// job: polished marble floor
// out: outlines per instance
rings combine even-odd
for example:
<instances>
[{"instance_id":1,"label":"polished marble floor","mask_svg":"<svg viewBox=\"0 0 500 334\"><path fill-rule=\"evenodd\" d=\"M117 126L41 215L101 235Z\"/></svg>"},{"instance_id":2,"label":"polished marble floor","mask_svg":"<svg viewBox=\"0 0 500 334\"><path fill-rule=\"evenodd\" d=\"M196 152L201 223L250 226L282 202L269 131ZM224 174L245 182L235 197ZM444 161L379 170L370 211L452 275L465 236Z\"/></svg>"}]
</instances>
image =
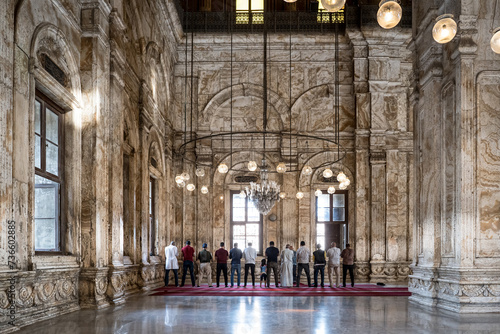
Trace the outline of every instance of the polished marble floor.
<instances>
[{"instance_id":1,"label":"polished marble floor","mask_svg":"<svg viewBox=\"0 0 500 334\"><path fill-rule=\"evenodd\" d=\"M126 304L97 311L93 310L84 310L72 313L26 327L18 333L46 334L139 333L200 333L204 334L217 333L250 333L254 334L265 333L385 333L500 333L500 314L466 315L457 315L430 309L424 309L409 303L407 297L197 297L135 296L128 299Z\"/></svg>"}]
</instances>

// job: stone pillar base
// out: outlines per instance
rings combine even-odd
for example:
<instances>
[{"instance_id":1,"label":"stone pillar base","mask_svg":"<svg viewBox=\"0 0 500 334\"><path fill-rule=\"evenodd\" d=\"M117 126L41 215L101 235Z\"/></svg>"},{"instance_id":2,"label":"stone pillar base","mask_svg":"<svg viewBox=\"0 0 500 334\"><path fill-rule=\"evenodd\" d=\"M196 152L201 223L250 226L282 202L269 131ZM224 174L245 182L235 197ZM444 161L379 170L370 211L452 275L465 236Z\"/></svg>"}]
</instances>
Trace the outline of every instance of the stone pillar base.
<instances>
[{"instance_id":1,"label":"stone pillar base","mask_svg":"<svg viewBox=\"0 0 500 334\"><path fill-rule=\"evenodd\" d=\"M139 282L138 284L140 273L140 265L128 265L124 267L124 290L125 296L128 296L132 294L136 293L140 291Z\"/></svg>"},{"instance_id":2,"label":"stone pillar base","mask_svg":"<svg viewBox=\"0 0 500 334\"><path fill-rule=\"evenodd\" d=\"M413 274L409 276L409 291L413 293L409 301L427 306L433 306L459 313L475 313L500 312L500 269L458 269L436 268L412 266Z\"/></svg>"},{"instance_id":3,"label":"stone pillar base","mask_svg":"<svg viewBox=\"0 0 500 334\"><path fill-rule=\"evenodd\" d=\"M80 273L79 282L79 292L80 306L81 308L100 309L110 306L106 293L108 288L109 281L108 276L108 267L103 267L101 268L82 268Z\"/></svg>"},{"instance_id":4,"label":"stone pillar base","mask_svg":"<svg viewBox=\"0 0 500 334\"><path fill-rule=\"evenodd\" d=\"M145 264L141 265L140 273L138 279L138 284L141 290L148 291L155 288L160 287L164 285L165 265L161 263L157 264ZM180 269L179 272L180 275Z\"/></svg>"},{"instance_id":5,"label":"stone pillar base","mask_svg":"<svg viewBox=\"0 0 500 334\"><path fill-rule=\"evenodd\" d=\"M110 266L108 274L108 282L110 283L107 287L106 294L110 302L115 305L123 304L125 301L125 293L124 291L127 284L127 277L125 269L123 266L118 267Z\"/></svg>"}]
</instances>

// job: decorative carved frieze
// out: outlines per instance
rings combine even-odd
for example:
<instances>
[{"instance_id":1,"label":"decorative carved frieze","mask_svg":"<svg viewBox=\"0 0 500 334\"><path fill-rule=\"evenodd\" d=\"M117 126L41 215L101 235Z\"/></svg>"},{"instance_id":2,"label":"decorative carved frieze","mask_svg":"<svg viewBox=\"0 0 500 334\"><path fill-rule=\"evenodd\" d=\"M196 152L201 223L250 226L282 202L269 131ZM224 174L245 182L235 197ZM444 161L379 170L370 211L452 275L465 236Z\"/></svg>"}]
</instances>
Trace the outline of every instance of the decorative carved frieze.
<instances>
[{"instance_id":1,"label":"decorative carved frieze","mask_svg":"<svg viewBox=\"0 0 500 334\"><path fill-rule=\"evenodd\" d=\"M408 275L411 273L410 264L409 262L377 262L373 263L370 263L370 282L387 281L405 281L408 279Z\"/></svg>"},{"instance_id":2,"label":"decorative carved frieze","mask_svg":"<svg viewBox=\"0 0 500 334\"><path fill-rule=\"evenodd\" d=\"M500 284L464 284L445 282L422 279L410 278L409 283L410 291L417 293L421 292L432 293L437 293L441 295L446 295L458 297L496 297L500 296Z\"/></svg>"}]
</instances>

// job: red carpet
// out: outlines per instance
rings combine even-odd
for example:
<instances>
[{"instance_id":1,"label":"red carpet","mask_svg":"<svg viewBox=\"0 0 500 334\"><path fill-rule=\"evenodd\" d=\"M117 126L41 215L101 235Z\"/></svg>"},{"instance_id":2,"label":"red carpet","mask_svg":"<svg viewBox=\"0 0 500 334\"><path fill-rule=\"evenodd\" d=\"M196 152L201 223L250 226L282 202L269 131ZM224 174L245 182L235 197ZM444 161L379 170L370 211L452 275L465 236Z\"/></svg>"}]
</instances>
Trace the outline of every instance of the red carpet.
<instances>
[{"instance_id":1,"label":"red carpet","mask_svg":"<svg viewBox=\"0 0 500 334\"><path fill-rule=\"evenodd\" d=\"M254 288L250 285L244 288L243 286L239 287L227 288L222 286L218 288L214 285L214 287L208 287L208 285L202 285L200 288L191 286L177 287L172 286L155 289L151 296L245 296L271 296L275 297L294 296L412 296L407 287L385 287L372 284L359 284L354 287L338 288L331 288L328 286L315 288L303 286L299 288L274 288L273 284L270 288L259 288L258 285Z\"/></svg>"}]
</instances>

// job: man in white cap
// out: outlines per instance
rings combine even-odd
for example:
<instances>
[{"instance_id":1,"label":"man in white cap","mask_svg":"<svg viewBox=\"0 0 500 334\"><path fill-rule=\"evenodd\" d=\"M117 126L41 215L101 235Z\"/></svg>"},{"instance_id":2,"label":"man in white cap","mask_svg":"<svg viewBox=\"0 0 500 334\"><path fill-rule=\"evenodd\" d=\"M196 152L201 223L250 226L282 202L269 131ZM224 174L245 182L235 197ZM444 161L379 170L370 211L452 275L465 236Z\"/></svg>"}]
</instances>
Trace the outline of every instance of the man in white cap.
<instances>
[{"instance_id":1,"label":"man in white cap","mask_svg":"<svg viewBox=\"0 0 500 334\"><path fill-rule=\"evenodd\" d=\"M340 275L339 271L340 263L340 257L341 251L340 249L336 247L336 243L332 241L331 246L331 248L327 250L328 264L328 275L331 289L335 287L339 288L340 286ZM335 274L336 280L336 284L337 285L333 284L333 274Z\"/></svg>"},{"instance_id":2,"label":"man in white cap","mask_svg":"<svg viewBox=\"0 0 500 334\"><path fill-rule=\"evenodd\" d=\"M198 253L197 258L200 262L200 268L198 278L198 282L197 286L200 287L201 281L202 283L203 276L207 276L207 282L209 287L212 287L212 272L211 265L212 255L207 249L207 243L204 243L202 247L203 247L203 250Z\"/></svg>"},{"instance_id":3,"label":"man in white cap","mask_svg":"<svg viewBox=\"0 0 500 334\"><path fill-rule=\"evenodd\" d=\"M166 270L165 277L165 286L168 286L169 282L169 274L170 270L173 270L174 274L175 282L175 287L179 286L178 281L178 272L179 266L177 258L178 254L178 250L176 246L174 241L172 241L169 246L165 247L165 258L166 256L165 265Z\"/></svg>"}]
</instances>

